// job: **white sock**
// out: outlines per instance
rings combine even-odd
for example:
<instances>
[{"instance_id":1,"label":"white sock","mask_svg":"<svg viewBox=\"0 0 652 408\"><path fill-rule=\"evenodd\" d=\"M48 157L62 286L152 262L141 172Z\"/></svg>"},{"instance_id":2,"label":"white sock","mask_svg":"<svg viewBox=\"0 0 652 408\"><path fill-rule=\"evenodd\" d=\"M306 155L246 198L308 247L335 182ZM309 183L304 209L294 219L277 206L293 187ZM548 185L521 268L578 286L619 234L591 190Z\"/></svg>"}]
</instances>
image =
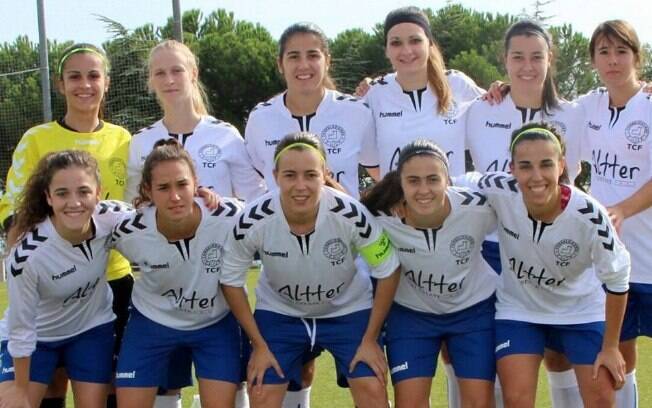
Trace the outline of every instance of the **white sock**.
<instances>
[{"instance_id":1,"label":"white sock","mask_svg":"<svg viewBox=\"0 0 652 408\"><path fill-rule=\"evenodd\" d=\"M583 402L580 394L576 376L573 369L560 372L547 372L548 377L550 396L552 404L552 408L572 408L583 407Z\"/></svg>"},{"instance_id":2,"label":"white sock","mask_svg":"<svg viewBox=\"0 0 652 408\"><path fill-rule=\"evenodd\" d=\"M504 408L504 405L501 385L498 377L496 374L494 390L495 398L495 408Z\"/></svg>"},{"instance_id":3,"label":"white sock","mask_svg":"<svg viewBox=\"0 0 652 408\"><path fill-rule=\"evenodd\" d=\"M447 378L448 404L448 408L461 408L461 403L460 392L456 376L452 364L444 364L443 365L445 369Z\"/></svg>"},{"instance_id":4,"label":"white sock","mask_svg":"<svg viewBox=\"0 0 652 408\"><path fill-rule=\"evenodd\" d=\"M616 408L638 408L638 393L636 377L636 370L634 370L630 373L626 374L625 378L625 382L624 387L616 392Z\"/></svg>"},{"instance_id":5,"label":"white sock","mask_svg":"<svg viewBox=\"0 0 652 408\"><path fill-rule=\"evenodd\" d=\"M235 404L235 408L248 408L250 407L249 402L249 400L246 387L246 382L245 384L244 382L240 384L236 393Z\"/></svg>"},{"instance_id":6,"label":"white sock","mask_svg":"<svg viewBox=\"0 0 652 408\"><path fill-rule=\"evenodd\" d=\"M285 396L282 406L284 408L310 408L310 395L311 387L301 389L300 391L288 391Z\"/></svg>"},{"instance_id":7,"label":"white sock","mask_svg":"<svg viewBox=\"0 0 652 408\"><path fill-rule=\"evenodd\" d=\"M182 408L181 398L179 394L175 395L157 395L153 407L156 408Z\"/></svg>"}]
</instances>

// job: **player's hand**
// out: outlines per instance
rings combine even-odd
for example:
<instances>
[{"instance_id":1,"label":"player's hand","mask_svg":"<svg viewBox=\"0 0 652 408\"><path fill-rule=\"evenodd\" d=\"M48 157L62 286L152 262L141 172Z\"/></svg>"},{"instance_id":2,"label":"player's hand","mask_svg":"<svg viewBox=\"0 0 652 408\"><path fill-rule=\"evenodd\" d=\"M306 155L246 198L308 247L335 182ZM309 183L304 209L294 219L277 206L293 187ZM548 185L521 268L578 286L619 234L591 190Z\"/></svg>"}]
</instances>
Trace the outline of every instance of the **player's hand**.
<instances>
[{"instance_id":1,"label":"player's hand","mask_svg":"<svg viewBox=\"0 0 652 408\"><path fill-rule=\"evenodd\" d=\"M0 408L32 408L29 402L29 400L26 392L12 384L7 390L0 395Z\"/></svg>"},{"instance_id":2,"label":"player's hand","mask_svg":"<svg viewBox=\"0 0 652 408\"><path fill-rule=\"evenodd\" d=\"M247 367L247 380L249 389L260 395L262 391L263 381L264 374L268 368L273 368L280 377L284 378L284 374L273 354L266 345L254 347Z\"/></svg>"},{"instance_id":3,"label":"player's hand","mask_svg":"<svg viewBox=\"0 0 652 408\"><path fill-rule=\"evenodd\" d=\"M647 82L641 81L641 85L643 85L643 92L648 94L652 94L652 82Z\"/></svg>"},{"instance_id":4,"label":"player's hand","mask_svg":"<svg viewBox=\"0 0 652 408\"><path fill-rule=\"evenodd\" d=\"M626 368L626 364L624 359L617 346L609 348L603 348L598 354L593 366L593 379L596 380L598 376L598 371L601 366L605 367L609 372L613 380L614 389L617 390L623 387L625 382Z\"/></svg>"},{"instance_id":5,"label":"player's hand","mask_svg":"<svg viewBox=\"0 0 652 408\"><path fill-rule=\"evenodd\" d=\"M197 191L197 196L203 199L204 203L209 210L216 210L222 198L212 190L206 187L202 187L200 186Z\"/></svg>"},{"instance_id":6,"label":"player's hand","mask_svg":"<svg viewBox=\"0 0 652 408\"><path fill-rule=\"evenodd\" d=\"M608 207L607 209L608 215L617 233L620 234L620 230L623 222L625 218L625 214L623 210L620 206L616 205L617 206Z\"/></svg>"},{"instance_id":7,"label":"player's hand","mask_svg":"<svg viewBox=\"0 0 652 408\"><path fill-rule=\"evenodd\" d=\"M370 88L370 83L372 82L372 78L366 77L360 81L355 90L354 95L354 96L359 97L364 97Z\"/></svg>"},{"instance_id":8,"label":"player's hand","mask_svg":"<svg viewBox=\"0 0 652 408\"><path fill-rule=\"evenodd\" d=\"M363 337L362 341L357 350L350 364L349 369L350 374L354 370L356 365L360 362L366 363L373 371L377 378L383 386L386 386L386 378L388 369L385 354L376 340Z\"/></svg>"},{"instance_id":9,"label":"player's hand","mask_svg":"<svg viewBox=\"0 0 652 408\"><path fill-rule=\"evenodd\" d=\"M481 98L486 101L491 105L500 104L504 98L510 91L511 88L510 85L498 80L493 82L490 86L489 90Z\"/></svg>"}]
</instances>

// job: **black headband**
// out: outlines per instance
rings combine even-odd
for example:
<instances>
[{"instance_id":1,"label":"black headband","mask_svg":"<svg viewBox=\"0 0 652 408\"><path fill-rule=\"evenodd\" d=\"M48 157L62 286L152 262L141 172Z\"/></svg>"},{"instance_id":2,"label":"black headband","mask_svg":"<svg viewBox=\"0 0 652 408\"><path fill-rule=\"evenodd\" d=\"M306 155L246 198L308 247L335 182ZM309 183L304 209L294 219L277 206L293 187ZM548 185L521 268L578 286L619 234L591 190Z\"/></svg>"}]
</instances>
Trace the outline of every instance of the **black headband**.
<instances>
[{"instance_id":1,"label":"black headband","mask_svg":"<svg viewBox=\"0 0 652 408\"><path fill-rule=\"evenodd\" d=\"M386 18L384 25L384 31L385 43L387 43L387 35L390 29L397 24L406 23L412 23L421 27L426 35L430 40L431 42L435 42L431 32L429 22L426 16L418 9L414 7L404 7L390 12Z\"/></svg>"},{"instance_id":2,"label":"black headband","mask_svg":"<svg viewBox=\"0 0 652 408\"><path fill-rule=\"evenodd\" d=\"M440 150L433 149L428 147L420 147L404 154L399 156L399 160L397 164L397 168L401 168L406 161L415 156L425 155L429 155L434 157L438 159L443 163L445 168L448 173L449 170L448 165L448 160L445 154Z\"/></svg>"}]
</instances>

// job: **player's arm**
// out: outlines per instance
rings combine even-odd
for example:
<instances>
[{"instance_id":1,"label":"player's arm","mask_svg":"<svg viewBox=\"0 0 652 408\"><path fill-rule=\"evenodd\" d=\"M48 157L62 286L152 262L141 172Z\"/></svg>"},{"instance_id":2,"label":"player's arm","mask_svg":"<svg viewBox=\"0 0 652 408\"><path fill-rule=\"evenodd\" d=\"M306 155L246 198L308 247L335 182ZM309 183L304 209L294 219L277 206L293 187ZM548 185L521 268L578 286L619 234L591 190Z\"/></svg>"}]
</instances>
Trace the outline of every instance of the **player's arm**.
<instances>
[{"instance_id":1,"label":"player's arm","mask_svg":"<svg viewBox=\"0 0 652 408\"><path fill-rule=\"evenodd\" d=\"M614 205L607 208L610 219L617 231L620 231L620 229L624 220L641 212L652 206L652 179L650 179L638 190L628 198Z\"/></svg>"}]
</instances>

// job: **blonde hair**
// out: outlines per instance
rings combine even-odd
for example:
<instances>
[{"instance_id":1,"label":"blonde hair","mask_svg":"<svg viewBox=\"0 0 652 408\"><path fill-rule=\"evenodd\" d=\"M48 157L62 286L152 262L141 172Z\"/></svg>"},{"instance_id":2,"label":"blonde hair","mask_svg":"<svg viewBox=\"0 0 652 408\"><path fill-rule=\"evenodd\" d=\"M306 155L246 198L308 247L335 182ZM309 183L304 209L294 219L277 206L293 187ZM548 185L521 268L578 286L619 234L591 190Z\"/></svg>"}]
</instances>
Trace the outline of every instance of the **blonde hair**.
<instances>
[{"instance_id":1,"label":"blonde hair","mask_svg":"<svg viewBox=\"0 0 652 408\"><path fill-rule=\"evenodd\" d=\"M187 45L175 40L167 40L158 44L152 48L149 54L147 65L148 71L148 86L152 91L151 82L151 68L152 59L155 53L162 50L175 52L179 53L182 58L185 67L190 71L199 73L197 58ZM193 110L198 114L204 116L209 114L210 106L205 88L197 77L192 83L192 102Z\"/></svg>"}]
</instances>

